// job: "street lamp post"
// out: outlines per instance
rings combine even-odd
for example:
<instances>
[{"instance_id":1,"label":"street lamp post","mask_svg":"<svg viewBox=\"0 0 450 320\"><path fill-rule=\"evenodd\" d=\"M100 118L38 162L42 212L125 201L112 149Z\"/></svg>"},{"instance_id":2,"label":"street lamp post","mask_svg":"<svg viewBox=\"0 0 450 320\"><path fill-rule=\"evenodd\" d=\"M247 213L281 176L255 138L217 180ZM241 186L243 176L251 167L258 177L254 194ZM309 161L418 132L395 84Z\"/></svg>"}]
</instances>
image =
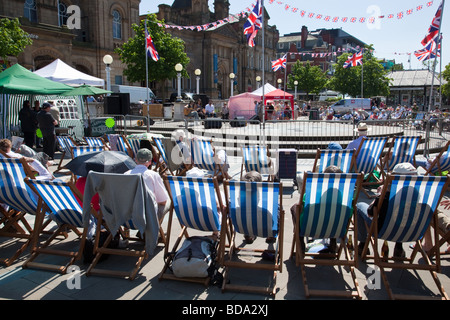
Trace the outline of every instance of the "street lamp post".
<instances>
[{"instance_id":1,"label":"street lamp post","mask_svg":"<svg viewBox=\"0 0 450 320\"><path fill-rule=\"evenodd\" d=\"M282 79L280 78L277 80L278 84L278 88L281 90Z\"/></svg>"},{"instance_id":2,"label":"street lamp post","mask_svg":"<svg viewBox=\"0 0 450 320\"><path fill-rule=\"evenodd\" d=\"M177 97L177 101L181 101L182 98L181 93L181 72L183 69L183 68L182 64L179 63L175 65L175 69L177 73L177 77L178 81L177 82L178 88Z\"/></svg>"},{"instance_id":3,"label":"street lamp post","mask_svg":"<svg viewBox=\"0 0 450 320\"><path fill-rule=\"evenodd\" d=\"M201 71L200 69L196 69L195 71L196 79L196 92L197 94L201 93L199 91L200 79Z\"/></svg>"},{"instance_id":4,"label":"street lamp post","mask_svg":"<svg viewBox=\"0 0 450 320\"><path fill-rule=\"evenodd\" d=\"M233 91L234 81L235 75L234 73L230 73L229 77L230 77L231 94L230 97L234 96L233 95Z\"/></svg>"},{"instance_id":5,"label":"street lamp post","mask_svg":"<svg viewBox=\"0 0 450 320\"><path fill-rule=\"evenodd\" d=\"M259 76L256 77L257 85L257 89L259 89L261 80L261 77Z\"/></svg>"},{"instance_id":6,"label":"street lamp post","mask_svg":"<svg viewBox=\"0 0 450 320\"><path fill-rule=\"evenodd\" d=\"M107 83L107 90L111 92L110 70L111 71L110 65L113 63L113 57L110 55L106 55L103 57L103 61L106 66L105 71L106 71ZM111 93L106 94L109 96L110 94Z\"/></svg>"},{"instance_id":7,"label":"street lamp post","mask_svg":"<svg viewBox=\"0 0 450 320\"><path fill-rule=\"evenodd\" d=\"M294 82L295 90L295 92L294 99L297 100L297 90L298 82L296 79Z\"/></svg>"}]
</instances>

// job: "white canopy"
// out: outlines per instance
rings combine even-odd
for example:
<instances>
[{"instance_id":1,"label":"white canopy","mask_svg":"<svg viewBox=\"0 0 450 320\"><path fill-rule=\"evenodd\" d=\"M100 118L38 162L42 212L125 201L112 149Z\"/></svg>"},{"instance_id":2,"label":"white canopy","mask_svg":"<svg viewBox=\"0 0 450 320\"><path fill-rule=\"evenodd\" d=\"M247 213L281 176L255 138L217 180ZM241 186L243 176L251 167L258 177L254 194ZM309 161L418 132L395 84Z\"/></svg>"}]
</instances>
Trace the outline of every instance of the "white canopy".
<instances>
[{"instance_id":1,"label":"white canopy","mask_svg":"<svg viewBox=\"0 0 450 320\"><path fill-rule=\"evenodd\" d=\"M59 59L57 59L45 67L33 72L45 78L71 86L79 86L84 84L94 86L99 86L104 87L105 83L103 79L94 77L77 70L71 67Z\"/></svg>"},{"instance_id":2,"label":"white canopy","mask_svg":"<svg viewBox=\"0 0 450 320\"><path fill-rule=\"evenodd\" d=\"M269 83L266 83L264 86L264 92L265 96L266 94L275 90L277 90L278 89ZM260 96L262 96L263 92L263 87L260 87L260 88L252 92L252 94Z\"/></svg>"}]
</instances>

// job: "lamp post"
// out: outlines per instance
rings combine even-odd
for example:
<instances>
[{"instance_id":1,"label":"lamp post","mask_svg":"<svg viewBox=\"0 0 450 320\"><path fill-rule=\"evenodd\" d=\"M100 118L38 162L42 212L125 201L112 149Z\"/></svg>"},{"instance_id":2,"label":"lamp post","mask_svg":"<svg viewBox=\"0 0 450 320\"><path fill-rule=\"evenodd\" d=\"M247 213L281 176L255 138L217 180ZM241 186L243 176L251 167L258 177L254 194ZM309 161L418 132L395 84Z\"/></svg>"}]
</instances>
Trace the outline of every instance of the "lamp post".
<instances>
[{"instance_id":1,"label":"lamp post","mask_svg":"<svg viewBox=\"0 0 450 320\"><path fill-rule=\"evenodd\" d=\"M297 90L298 82L296 79L294 82L295 92L294 99L297 100Z\"/></svg>"},{"instance_id":2,"label":"lamp post","mask_svg":"<svg viewBox=\"0 0 450 320\"><path fill-rule=\"evenodd\" d=\"M200 79L201 71L200 69L196 69L195 71L196 79L196 93L199 94L199 87Z\"/></svg>"},{"instance_id":3,"label":"lamp post","mask_svg":"<svg viewBox=\"0 0 450 320\"><path fill-rule=\"evenodd\" d=\"M281 90L282 79L280 78L277 80L278 84L278 88Z\"/></svg>"},{"instance_id":4,"label":"lamp post","mask_svg":"<svg viewBox=\"0 0 450 320\"><path fill-rule=\"evenodd\" d=\"M181 101L182 98L181 93L181 72L183 69L183 68L182 64L179 63L175 65L175 69L177 73L177 77L178 81L177 83L178 87L177 97L177 101Z\"/></svg>"},{"instance_id":5,"label":"lamp post","mask_svg":"<svg viewBox=\"0 0 450 320\"><path fill-rule=\"evenodd\" d=\"M106 66L105 71L106 71L107 83L107 90L110 91L111 91L110 74L111 69L110 66L113 62L113 57L110 55L106 55L103 57L103 61ZM106 94L109 96L110 94L111 93Z\"/></svg>"},{"instance_id":6,"label":"lamp post","mask_svg":"<svg viewBox=\"0 0 450 320\"><path fill-rule=\"evenodd\" d=\"M259 76L256 77L257 85L257 89L259 89L261 80L261 77Z\"/></svg>"},{"instance_id":7,"label":"lamp post","mask_svg":"<svg viewBox=\"0 0 450 320\"><path fill-rule=\"evenodd\" d=\"M233 95L233 91L234 81L235 75L234 73L230 73L229 77L230 79L231 93L230 97L234 96Z\"/></svg>"}]
</instances>

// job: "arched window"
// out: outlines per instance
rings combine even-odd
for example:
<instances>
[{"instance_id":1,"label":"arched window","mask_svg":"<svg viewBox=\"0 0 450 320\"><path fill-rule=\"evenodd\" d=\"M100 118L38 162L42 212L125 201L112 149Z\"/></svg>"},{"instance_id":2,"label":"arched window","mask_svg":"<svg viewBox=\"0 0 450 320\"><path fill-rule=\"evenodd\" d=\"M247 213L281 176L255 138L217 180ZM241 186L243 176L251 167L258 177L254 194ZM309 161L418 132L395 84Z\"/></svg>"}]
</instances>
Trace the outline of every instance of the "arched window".
<instances>
[{"instance_id":1,"label":"arched window","mask_svg":"<svg viewBox=\"0 0 450 320\"><path fill-rule=\"evenodd\" d=\"M58 1L58 22L60 27L64 25L67 25L68 16L67 11L67 6L64 2L60 1Z\"/></svg>"},{"instance_id":2,"label":"arched window","mask_svg":"<svg viewBox=\"0 0 450 320\"><path fill-rule=\"evenodd\" d=\"M37 17L37 12L36 1L34 0L25 0L24 7L24 17L29 19L30 22L36 23L38 22Z\"/></svg>"},{"instance_id":3,"label":"arched window","mask_svg":"<svg viewBox=\"0 0 450 320\"><path fill-rule=\"evenodd\" d=\"M122 17L120 13L116 10L114 10L113 13L113 38L116 39L122 39Z\"/></svg>"}]
</instances>

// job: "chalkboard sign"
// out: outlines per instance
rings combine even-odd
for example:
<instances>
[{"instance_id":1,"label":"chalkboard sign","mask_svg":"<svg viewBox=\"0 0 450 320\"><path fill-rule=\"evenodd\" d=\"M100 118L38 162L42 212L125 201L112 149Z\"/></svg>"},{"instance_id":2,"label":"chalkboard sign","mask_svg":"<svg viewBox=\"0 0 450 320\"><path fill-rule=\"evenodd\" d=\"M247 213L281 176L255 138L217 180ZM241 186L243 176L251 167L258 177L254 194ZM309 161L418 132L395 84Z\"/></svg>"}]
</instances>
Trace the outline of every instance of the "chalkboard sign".
<instances>
[{"instance_id":1,"label":"chalkboard sign","mask_svg":"<svg viewBox=\"0 0 450 320\"><path fill-rule=\"evenodd\" d=\"M106 120L110 119L114 119L112 118L108 118L104 117L106 118L99 118L91 119L90 124L91 122L91 135L95 137L99 136L103 136L105 134L114 134L115 132L115 125L110 126L112 125L109 122L107 126Z\"/></svg>"}]
</instances>

